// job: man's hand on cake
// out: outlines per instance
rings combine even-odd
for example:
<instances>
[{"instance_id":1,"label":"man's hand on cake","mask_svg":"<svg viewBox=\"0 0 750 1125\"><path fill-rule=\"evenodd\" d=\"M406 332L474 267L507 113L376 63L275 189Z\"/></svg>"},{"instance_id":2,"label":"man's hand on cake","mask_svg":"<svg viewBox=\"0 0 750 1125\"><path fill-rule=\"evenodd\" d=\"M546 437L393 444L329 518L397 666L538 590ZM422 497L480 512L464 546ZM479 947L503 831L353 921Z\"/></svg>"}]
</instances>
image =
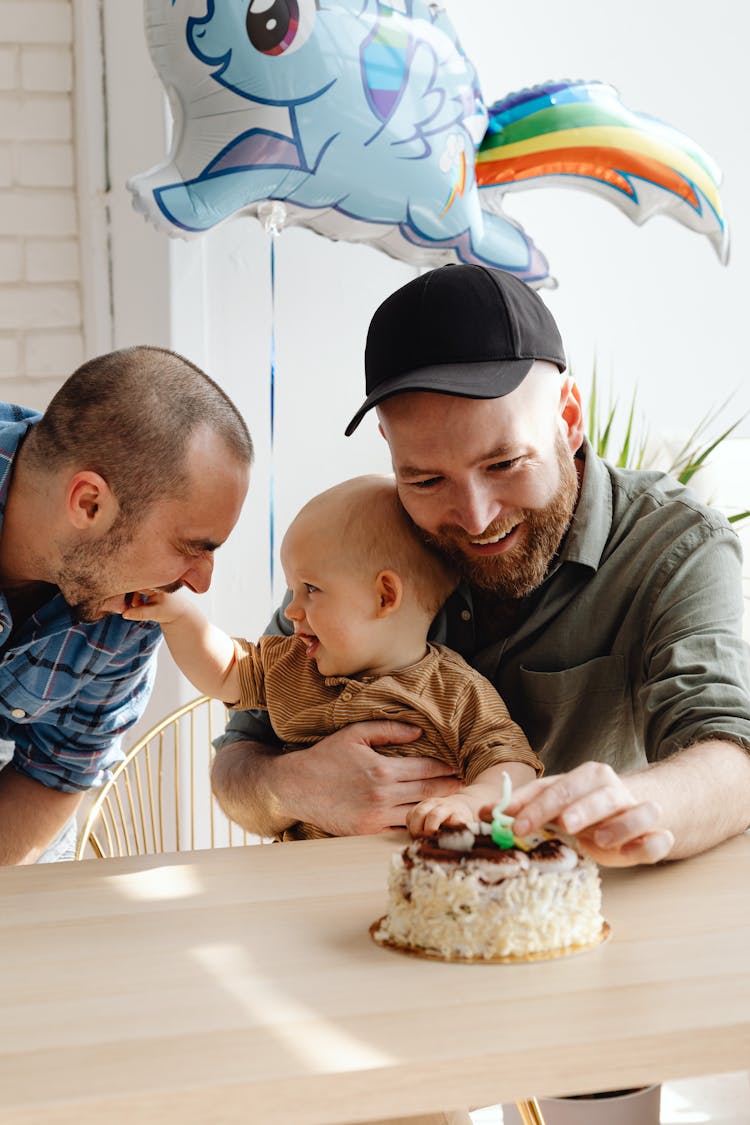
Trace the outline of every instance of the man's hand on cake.
<instances>
[{"instance_id":1,"label":"man's hand on cake","mask_svg":"<svg viewBox=\"0 0 750 1125\"><path fill-rule=\"evenodd\" d=\"M596 762L586 762L565 774L553 775L533 781L515 791L506 811L515 817L514 832L522 836L550 824L575 838L583 851L604 866L625 866L659 862L668 856L674 844L674 835L661 824L662 811L656 803L636 800L626 783L628 779L619 777L609 765Z\"/></svg>"}]
</instances>

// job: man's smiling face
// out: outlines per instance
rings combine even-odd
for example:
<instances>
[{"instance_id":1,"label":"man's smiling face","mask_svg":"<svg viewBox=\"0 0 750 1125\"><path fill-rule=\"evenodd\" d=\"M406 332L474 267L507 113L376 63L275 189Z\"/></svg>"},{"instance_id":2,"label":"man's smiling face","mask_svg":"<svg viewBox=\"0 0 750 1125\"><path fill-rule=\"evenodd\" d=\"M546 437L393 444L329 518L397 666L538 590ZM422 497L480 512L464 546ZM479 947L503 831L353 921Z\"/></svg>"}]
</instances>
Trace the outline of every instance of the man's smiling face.
<instances>
[{"instance_id":1,"label":"man's smiling face","mask_svg":"<svg viewBox=\"0 0 750 1125\"><path fill-rule=\"evenodd\" d=\"M580 410L571 405L568 379L564 383L552 365L537 363L518 389L498 399L474 399L420 391L393 396L378 407L382 431L389 444L401 501L414 522L423 529L429 539L454 559L464 577L471 583L510 597L522 597L540 585L569 525L577 498L578 480L573 454L580 444Z\"/></svg>"},{"instance_id":2,"label":"man's smiling face","mask_svg":"<svg viewBox=\"0 0 750 1125\"><path fill-rule=\"evenodd\" d=\"M223 443L213 434L199 434L191 445L190 470L183 496L154 501L141 515L117 522L102 537L80 536L62 548L55 581L80 622L96 621L108 613L120 613L128 606L130 592L153 589L176 589L183 585L201 594L210 587L215 549L225 541L238 519L248 486L249 470L248 465L229 456Z\"/></svg>"}]
</instances>

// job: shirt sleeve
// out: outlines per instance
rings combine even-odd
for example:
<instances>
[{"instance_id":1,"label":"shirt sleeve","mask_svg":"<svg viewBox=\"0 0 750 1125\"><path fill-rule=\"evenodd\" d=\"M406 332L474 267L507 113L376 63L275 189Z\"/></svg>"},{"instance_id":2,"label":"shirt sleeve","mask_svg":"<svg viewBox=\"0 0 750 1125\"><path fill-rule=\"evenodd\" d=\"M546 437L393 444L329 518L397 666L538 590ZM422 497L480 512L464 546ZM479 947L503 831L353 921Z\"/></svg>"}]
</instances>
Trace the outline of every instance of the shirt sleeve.
<instances>
[{"instance_id":1,"label":"shirt sleeve","mask_svg":"<svg viewBox=\"0 0 750 1125\"><path fill-rule=\"evenodd\" d=\"M648 760L658 761L693 743L710 738L725 738L750 749L750 665L748 645L743 641L742 552L737 536L728 528L713 529L693 528L678 544L655 576L643 657L643 678L638 699Z\"/></svg>"},{"instance_id":2,"label":"shirt sleeve","mask_svg":"<svg viewBox=\"0 0 750 1125\"><path fill-rule=\"evenodd\" d=\"M530 765L540 777L545 769L541 761L531 748L523 731L512 719L504 702L492 684L478 673L470 679L455 716L459 735L459 761L464 779L470 785L480 773L492 766L509 762L520 762Z\"/></svg>"},{"instance_id":3,"label":"shirt sleeve","mask_svg":"<svg viewBox=\"0 0 750 1125\"><path fill-rule=\"evenodd\" d=\"M156 672L156 652L161 640L161 631L157 625L139 626L130 630L125 639L91 677L76 684L75 691L43 720L15 723L11 736L15 744L12 768L50 788L67 792L85 791L106 782L111 767L123 758L122 737L141 717L150 696Z\"/></svg>"},{"instance_id":4,"label":"shirt sleeve","mask_svg":"<svg viewBox=\"0 0 750 1125\"><path fill-rule=\"evenodd\" d=\"M235 710L266 709L265 679L261 648L242 638L233 638L235 650L235 659L240 687L240 697L238 702L230 704Z\"/></svg>"}]
</instances>

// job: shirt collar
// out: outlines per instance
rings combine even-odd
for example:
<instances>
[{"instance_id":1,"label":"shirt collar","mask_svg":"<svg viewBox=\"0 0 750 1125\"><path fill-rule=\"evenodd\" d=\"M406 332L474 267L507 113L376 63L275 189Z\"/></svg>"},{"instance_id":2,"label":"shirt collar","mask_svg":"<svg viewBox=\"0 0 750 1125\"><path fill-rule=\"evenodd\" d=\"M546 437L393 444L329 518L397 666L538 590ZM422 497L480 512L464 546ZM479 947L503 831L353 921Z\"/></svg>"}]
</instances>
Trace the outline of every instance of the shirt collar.
<instances>
[{"instance_id":1,"label":"shirt collar","mask_svg":"<svg viewBox=\"0 0 750 1125\"><path fill-rule=\"evenodd\" d=\"M596 572L610 536L613 514L612 483L606 466L585 437L582 448L584 464L583 475L578 499L572 520L560 556L560 563L571 562L583 564Z\"/></svg>"},{"instance_id":2,"label":"shirt collar","mask_svg":"<svg viewBox=\"0 0 750 1125\"><path fill-rule=\"evenodd\" d=\"M13 474L15 461L19 447L31 425L36 423L41 417L40 413L25 407L0 402L0 536L2 532L6 505ZM0 591L0 645L7 642L12 625L8 604L4 594Z\"/></svg>"},{"instance_id":3,"label":"shirt collar","mask_svg":"<svg viewBox=\"0 0 750 1125\"><path fill-rule=\"evenodd\" d=\"M0 532L1 534L5 508L13 472L15 459L21 442L31 425L38 421L41 416L38 412L12 404L0 403Z\"/></svg>"}]
</instances>

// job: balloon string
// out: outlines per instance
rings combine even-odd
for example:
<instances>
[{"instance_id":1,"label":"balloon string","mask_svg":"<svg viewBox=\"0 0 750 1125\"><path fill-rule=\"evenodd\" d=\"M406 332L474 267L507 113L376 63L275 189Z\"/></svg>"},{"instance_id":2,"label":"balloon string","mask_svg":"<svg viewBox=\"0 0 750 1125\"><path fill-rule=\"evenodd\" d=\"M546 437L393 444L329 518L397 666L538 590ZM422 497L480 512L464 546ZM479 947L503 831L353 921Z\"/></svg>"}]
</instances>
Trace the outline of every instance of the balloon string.
<instances>
[{"instance_id":1,"label":"balloon string","mask_svg":"<svg viewBox=\"0 0 750 1125\"><path fill-rule=\"evenodd\" d=\"M270 232L270 240L271 323L270 334L270 370L269 393L270 443L269 502L269 562L270 584L270 608L272 614L274 609L275 561L275 491L274 468L275 418L276 336L275 263L275 232Z\"/></svg>"}]
</instances>

